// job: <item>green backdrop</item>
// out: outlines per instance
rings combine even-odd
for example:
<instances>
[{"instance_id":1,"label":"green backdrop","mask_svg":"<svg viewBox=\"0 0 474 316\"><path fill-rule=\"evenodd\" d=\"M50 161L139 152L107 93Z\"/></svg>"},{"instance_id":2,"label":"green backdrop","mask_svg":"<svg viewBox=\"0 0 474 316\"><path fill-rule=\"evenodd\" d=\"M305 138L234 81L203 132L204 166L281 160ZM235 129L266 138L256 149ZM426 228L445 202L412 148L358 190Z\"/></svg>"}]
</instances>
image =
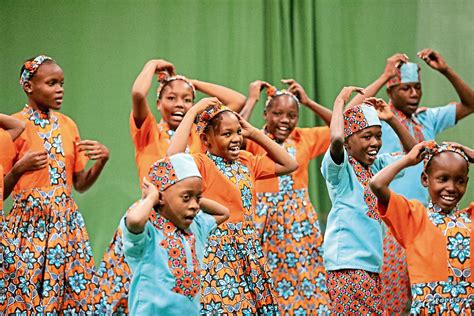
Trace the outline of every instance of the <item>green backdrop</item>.
<instances>
[{"instance_id":1,"label":"green backdrop","mask_svg":"<svg viewBox=\"0 0 474 316\"><path fill-rule=\"evenodd\" d=\"M390 0L227 0L174 0L148 1L130 0L112 1L96 0L40 1L2 0L0 12L0 35L2 40L0 52L0 91L1 113L13 113L20 110L26 99L18 83L19 69L25 59L43 53L54 57L64 70L66 78L65 95L62 111L73 118L78 125L83 139L96 139L107 145L111 152L111 159L96 185L84 194L73 194L85 218L96 260L100 260L124 211L139 195L138 180L128 122L131 105L130 89L135 78L146 61L153 58L163 58L173 62L179 72L189 77L227 85L245 94L249 83L257 79L266 80L282 88L278 83L281 78L295 78L304 86L311 97L330 108L335 97L344 85L365 86L382 72L387 57L397 52L407 53L412 60L416 60L416 51L429 46L440 51L450 65L469 83L473 84L474 23L474 2L467 0L398 1ZM457 98L454 90L444 77L422 64L423 104L428 106L443 105ZM331 205L316 160L312 165L310 181L311 196L324 222ZM442 140L455 140L473 147L474 115L440 136ZM313 126L321 122L304 108L300 118L300 126ZM256 126L261 126L262 101L251 119ZM472 183L462 203L474 200ZM154 104L153 93L150 93L149 103Z\"/></svg>"}]
</instances>

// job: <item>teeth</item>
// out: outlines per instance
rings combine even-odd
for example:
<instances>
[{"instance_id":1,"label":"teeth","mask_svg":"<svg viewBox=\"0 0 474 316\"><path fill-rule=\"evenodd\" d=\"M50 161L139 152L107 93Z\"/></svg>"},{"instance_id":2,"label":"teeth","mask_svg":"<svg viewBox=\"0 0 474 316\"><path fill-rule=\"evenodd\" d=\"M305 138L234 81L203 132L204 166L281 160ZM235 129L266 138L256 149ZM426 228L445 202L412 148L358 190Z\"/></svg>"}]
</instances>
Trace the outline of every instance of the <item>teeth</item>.
<instances>
[{"instance_id":1,"label":"teeth","mask_svg":"<svg viewBox=\"0 0 474 316\"><path fill-rule=\"evenodd\" d=\"M287 131L289 129L286 127L278 127L278 129L283 131Z\"/></svg>"},{"instance_id":2,"label":"teeth","mask_svg":"<svg viewBox=\"0 0 474 316\"><path fill-rule=\"evenodd\" d=\"M449 201L453 201L456 199L452 196L441 196L441 198L442 198Z\"/></svg>"},{"instance_id":3,"label":"teeth","mask_svg":"<svg viewBox=\"0 0 474 316\"><path fill-rule=\"evenodd\" d=\"M184 116L184 112L178 111L176 112L174 112L173 115L175 115Z\"/></svg>"},{"instance_id":4,"label":"teeth","mask_svg":"<svg viewBox=\"0 0 474 316\"><path fill-rule=\"evenodd\" d=\"M369 151L368 154L371 155L376 155L377 153L377 151L373 150L374 151Z\"/></svg>"}]
</instances>

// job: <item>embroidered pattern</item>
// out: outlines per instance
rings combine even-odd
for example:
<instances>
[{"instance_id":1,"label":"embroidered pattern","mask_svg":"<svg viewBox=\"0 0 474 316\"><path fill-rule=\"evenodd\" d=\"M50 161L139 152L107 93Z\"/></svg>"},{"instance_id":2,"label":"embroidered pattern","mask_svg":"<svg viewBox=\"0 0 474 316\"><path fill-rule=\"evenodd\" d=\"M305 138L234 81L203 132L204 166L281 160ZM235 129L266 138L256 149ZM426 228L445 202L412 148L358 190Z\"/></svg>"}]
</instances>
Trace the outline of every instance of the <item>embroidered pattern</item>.
<instances>
[{"instance_id":1,"label":"embroidered pattern","mask_svg":"<svg viewBox=\"0 0 474 316\"><path fill-rule=\"evenodd\" d=\"M401 123L412 135L415 139L417 143L421 142L425 139L424 135L422 131L423 129L423 125L417 121L416 116L411 116L413 117L409 118L402 112L394 107L393 104L390 104L390 107L395 116ZM400 147L403 148L403 145Z\"/></svg>"}]
</instances>

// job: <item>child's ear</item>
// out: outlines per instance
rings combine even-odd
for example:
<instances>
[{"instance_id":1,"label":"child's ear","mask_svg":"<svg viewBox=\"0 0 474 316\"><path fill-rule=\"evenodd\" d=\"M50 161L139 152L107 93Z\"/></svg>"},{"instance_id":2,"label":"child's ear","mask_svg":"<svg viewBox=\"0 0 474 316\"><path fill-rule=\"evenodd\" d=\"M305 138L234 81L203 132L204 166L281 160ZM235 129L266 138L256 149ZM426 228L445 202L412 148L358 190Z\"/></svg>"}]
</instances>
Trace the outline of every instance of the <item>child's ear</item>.
<instances>
[{"instance_id":1,"label":"child's ear","mask_svg":"<svg viewBox=\"0 0 474 316\"><path fill-rule=\"evenodd\" d=\"M428 188L428 176L426 172L424 170L421 175L421 182L424 187Z\"/></svg>"},{"instance_id":2,"label":"child's ear","mask_svg":"<svg viewBox=\"0 0 474 316\"><path fill-rule=\"evenodd\" d=\"M201 133L200 136L201 142L207 147L209 146L208 137L206 134L207 133Z\"/></svg>"},{"instance_id":3,"label":"child's ear","mask_svg":"<svg viewBox=\"0 0 474 316\"><path fill-rule=\"evenodd\" d=\"M158 201L157 205L160 207L164 206L164 200L162 192L160 192L162 191L158 192Z\"/></svg>"},{"instance_id":4,"label":"child's ear","mask_svg":"<svg viewBox=\"0 0 474 316\"><path fill-rule=\"evenodd\" d=\"M162 100L158 99L156 101L156 106L157 110L161 111L161 101Z\"/></svg>"},{"instance_id":5,"label":"child's ear","mask_svg":"<svg viewBox=\"0 0 474 316\"><path fill-rule=\"evenodd\" d=\"M23 83L23 89L27 94L31 94L32 93L32 89L31 82L29 81L27 81Z\"/></svg>"}]
</instances>

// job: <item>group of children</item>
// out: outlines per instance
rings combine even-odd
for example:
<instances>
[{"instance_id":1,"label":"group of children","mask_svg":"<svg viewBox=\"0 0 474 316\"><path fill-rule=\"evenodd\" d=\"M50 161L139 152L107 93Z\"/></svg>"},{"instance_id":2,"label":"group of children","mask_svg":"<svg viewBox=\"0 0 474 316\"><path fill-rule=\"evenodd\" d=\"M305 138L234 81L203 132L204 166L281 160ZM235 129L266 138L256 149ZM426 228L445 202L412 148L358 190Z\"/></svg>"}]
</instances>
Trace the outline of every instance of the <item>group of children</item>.
<instances>
[{"instance_id":1,"label":"group of children","mask_svg":"<svg viewBox=\"0 0 474 316\"><path fill-rule=\"evenodd\" d=\"M428 109L419 107L421 92L419 66L400 53L389 58L381 76L365 89L345 86L337 97L332 111L310 99L301 85L292 79L284 80L288 90L279 90L263 80L250 83L248 97L226 87L177 75L173 64L160 59L147 62L133 84L130 126L142 195L123 216L110 245L96 270L85 224L71 195L72 187L82 193L94 184L109 158L109 150L97 141L81 139L74 121L58 112L62 105L64 74L57 63L43 54L24 62L19 81L29 100L23 110L11 116L0 115L1 171L0 201L12 194L13 208L6 216L1 211L0 296L1 313L68 314L199 315L375 315L404 313L411 299L410 314L471 315L474 308L474 280L470 250L473 246L471 216L474 205L460 211L458 204L467 189L469 164L474 161L474 150L456 143L434 144L434 136L474 111L474 92L435 51L426 48L417 55L449 79L459 96L461 102ZM332 203L324 239L319 227L318 216L309 198L308 167L310 160L323 155L322 171ZM313 111L327 126L307 128L297 127L301 104ZM264 89L267 96L263 113L265 124L260 131L247 122ZM156 105L163 119L157 123L146 99L156 75L159 81ZM389 103L373 97L386 83ZM195 103L196 89L210 96ZM87 171L86 160L96 160Z\"/></svg>"}]
</instances>

